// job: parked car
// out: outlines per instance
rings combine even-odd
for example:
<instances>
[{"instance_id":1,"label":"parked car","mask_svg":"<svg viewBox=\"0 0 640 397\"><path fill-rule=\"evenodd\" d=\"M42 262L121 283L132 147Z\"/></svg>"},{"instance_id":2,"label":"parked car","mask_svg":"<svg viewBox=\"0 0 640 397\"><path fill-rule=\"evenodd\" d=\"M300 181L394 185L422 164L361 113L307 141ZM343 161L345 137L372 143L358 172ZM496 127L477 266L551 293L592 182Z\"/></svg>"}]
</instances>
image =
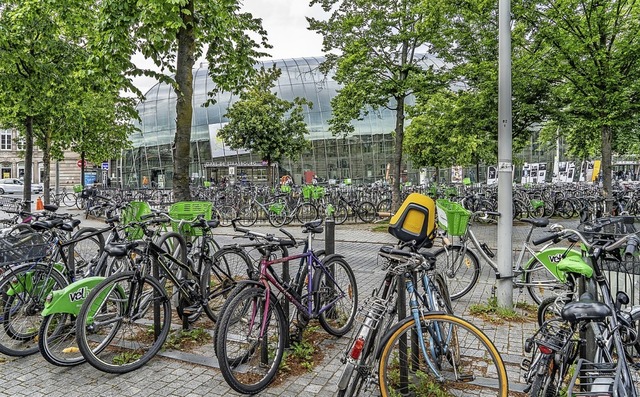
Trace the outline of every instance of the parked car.
<instances>
[{"instance_id":1,"label":"parked car","mask_svg":"<svg viewBox=\"0 0 640 397\"><path fill-rule=\"evenodd\" d=\"M16 178L6 178L4 179L0 179L0 195L2 194L23 193L23 182ZM41 194L43 191L43 184L32 184L32 193L37 194Z\"/></svg>"}]
</instances>

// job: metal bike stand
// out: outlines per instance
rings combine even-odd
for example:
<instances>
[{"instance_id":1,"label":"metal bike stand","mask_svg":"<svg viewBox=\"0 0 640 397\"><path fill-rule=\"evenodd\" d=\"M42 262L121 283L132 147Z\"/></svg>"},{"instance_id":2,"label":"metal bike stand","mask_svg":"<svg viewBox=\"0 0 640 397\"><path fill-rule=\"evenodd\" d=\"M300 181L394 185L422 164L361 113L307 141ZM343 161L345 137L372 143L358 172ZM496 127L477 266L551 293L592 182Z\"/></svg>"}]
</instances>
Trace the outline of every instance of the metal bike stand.
<instances>
[{"instance_id":1,"label":"metal bike stand","mask_svg":"<svg viewBox=\"0 0 640 397\"><path fill-rule=\"evenodd\" d=\"M406 335L401 337L398 342L399 344L399 388L398 392L403 395L408 395L409 376L408 347L406 337ZM406 318L406 291L405 286L406 278L404 273L398 274L398 297L397 302L398 322ZM413 345L415 342L412 336L412 351L415 351Z\"/></svg>"}]
</instances>

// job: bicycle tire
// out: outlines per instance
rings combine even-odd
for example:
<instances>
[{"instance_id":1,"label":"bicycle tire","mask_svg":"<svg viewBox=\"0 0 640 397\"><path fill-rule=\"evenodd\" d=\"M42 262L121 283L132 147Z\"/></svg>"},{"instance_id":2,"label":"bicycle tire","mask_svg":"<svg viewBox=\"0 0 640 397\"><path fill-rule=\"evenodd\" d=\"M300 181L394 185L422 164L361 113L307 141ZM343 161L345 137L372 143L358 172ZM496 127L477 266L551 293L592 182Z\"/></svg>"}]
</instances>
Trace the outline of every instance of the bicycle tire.
<instances>
[{"instance_id":1,"label":"bicycle tire","mask_svg":"<svg viewBox=\"0 0 640 397\"><path fill-rule=\"evenodd\" d=\"M237 214L235 208L229 205L218 207L220 208L216 209L216 213L220 222L220 226L225 227L231 226L233 220L237 218Z\"/></svg>"},{"instance_id":2,"label":"bicycle tire","mask_svg":"<svg viewBox=\"0 0 640 397\"><path fill-rule=\"evenodd\" d=\"M563 291L567 289L567 285L559 280L538 260L535 260L525 265L524 271L524 281L529 294L536 304L540 305L545 298L550 297L554 297L558 295L558 291Z\"/></svg>"},{"instance_id":3,"label":"bicycle tire","mask_svg":"<svg viewBox=\"0 0 640 397\"><path fill-rule=\"evenodd\" d=\"M207 303L204 307L205 312L212 321L216 322L221 314L220 310L231 294L239 280L248 279L255 269L250 258L242 249L234 247L225 247L216 252L211 258L211 260L206 260L201 276L201 290L206 299Z\"/></svg>"},{"instance_id":4,"label":"bicycle tire","mask_svg":"<svg viewBox=\"0 0 640 397\"><path fill-rule=\"evenodd\" d=\"M218 324L218 330L216 343L220 370L225 380L231 388L238 392L246 394L256 394L263 390L272 382L275 377L283 357L285 337L289 325L281 306L274 294L270 295L269 305L265 304L265 290L261 288L245 288L233 297ZM268 323L263 326L268 334L260 338L259 334L265 318ZM269 308L268 312L264 313L265 307ZM247 307L254 308L247 311ZM243 338L237 336L242 334Z\"/></svg>"},{"instance_id":5,"label":"bicycle tire","mask_svg":"<svg viewBox=\"0 0 640 397\"><path fill-rule=\"evenodd\" d=\"M162 285L153 277L137 275L135 271L127 271L110 276L92 289L82 306L77 318L76 327L78 347L89 364L103 372L121 374L130 372L141 367L154 357L160 349L168 336L171 324L171 303ZM132 285L135 287L135 296L130 297ZM160 329L153 330L156 320ZM131 308L127 306L128 300L132 302ZM157 311L155 306L155 301L159 306Z\"/></svg>"},{"instance_id":6,"label":"bicycle tire","mask_svg":"<svg viewBox=\"0 0 640 397\"><path fill-rule=\"evenodd\" d=\"M314 220L318 218L318 210L315 205L309 202L301 203L296 212L296 217L297 221L303 224Z\"/></svg>"},{"instance_id":7,"label":"bicycle tire","mask_svg":"<svg viewBox=\"0 0 640 397\"><path fill-rule=\"evenodd\" d=\"M104 236L100 234L89 236L99 230L92 227L83 227L73 234L72 239L77 241L69 245L69 264L71 268L75 270L74 277L80 276L83 277L93 272L103 252L105 243Z\"/></svg>"},{"instance_id":8,"label":"bicycle tire","mask_svg":"<svg viewBox=\"0 0 640 397\"><path fill-rule=\"evenodd\" d=\"M437 250L434 254L436 257L436 268L440 270L447 283L449 295L451 300L455 300L464 296L474 288L478 280L480 272L480 263L478 258L474 252L463 246L458 244L454 244Z\"/></svg>"},{"instance_id":9,"label":"bicycle tire","mask_svg":"<svg viewBox=\"0 0 640 397\"><path fill-rule=\"evenodd\" d=\"M572 296L567 296L561 297L553 297L545 298L539 305L537 311L537 317L538 325L542 326L548 319L560 317L562 307L567 303L572 301Z\"/></svg>"},{"instance_id":10,"label":"bicycle tire","mask_svg":"<svg viewBox=\"0 0 640 397\"><path fill-rule=\"evenodd\" d=\"M42 324L39 331L38 343L40 352L47 362L57 366L68 367L77 365L86 362L77 345L77 341L75 329L76 322L72 315L67 313L54 313L44 317Z\"/></svg>"},{"instance_id":11,"label":"bicycle tire","mask_svg":"<svg viewBox=\"0 0 640 397\"><path fill-rule=\"evenodd\" d=\"M26 263L5 272L0 280L0 308L2 312L2 317L0 331L0 353L16 357L24 357L38 352L38 345L37 338L43 319L41 315L45 300L50 291L63 288L69 284L66 278L56 269L44 264L38 264Z\"/></svg>"},{"instance_id":12,"label":"bicycle tire","mask_svg":"<svg viewBox=\"0 0 640 397\"><path fill-rule=\"evenodd\" d=\"M336 256L328 256L323 264L335 273L331 276L321 271L316 272L314 276L314 290L316 294L315 302L317 309L337 299L337 290L332 286L335 282L340 288L346 295L335 302L331 309L325 311L319 314L318 320L323 329L328 333L334 336L343 336L351 329L354 320L358 305L358 297L356 280L353 271L347 262L343 258Z\"/></svg>"},{"instance_id":13,"label":"bicycle tire","mask_svg":"<svg viewBox=\"0 0 640 397\"><path fill-rule=\"evenodd\" d=\"M258 217L258 210L252 205L250 206L245 206L241 207L238 211L238 216L236 221L240 226L245 227L249 227L253 226L256 222Z\"/></svg>"},{"instance_id":14,"label":"bicycle tire","mask_svg":"<svg viewBox=\"0 0 640 397\"><path fill-rule=\"evenodd\" d=\"M333 217L336 224L340 225L341 224L345 223L348 218L349 212L348 213L348 209L343 203L339 203L334 206L334 208Z\"/></svg>"},{"instance_id":15,"label":"bicycle tire","mask_svg":"<svg viewBox=\"0 0 640 397\"><path fill-rule=\"evenodd\" d=\"M358 216L363 222L367 223L371 223L377 217L376 206L372 203L368 201L365 201L360 203L357 207L356 211Z\"/></svg>"},{"instance_id":16,"label":"bicycle tire","mask_svg":"<svg viewBox=\"0 0 640 397\"><path fill-rule=\"evenodd\" d=\"M551 371L548 369L539 369L542 368L547 368L552 364L550 355L541 353L543 357L537 362L536 368L533 369L536 371L530 390L529 388L528 396L533 397L551 397L555 396L555 393L549 396L546 395L545 389L549 389L545 386L548 382L548 378Z\"/></svg>"},{"instance_id":17,"label":"bicycle tire","mask_svg":"<svg viewBox=\"0 0 640 397\"><path fill-rule=\"evenodd\" d=\"M66 193L62 198L62 204L67 207L72 207L76 205L77 199L76 195L72 193Z\"/></svg>"},{"instance_id":18,"label":"bicycle tire","mask_svg":"<svg viewBox=\"0 0 640 397\"><path fill-rule=\"evenodd\" d=\"M424 330L423 339L427 352L433 356L431 346L435 346L438 356L429 358L440 365L439 371L443 379L434 379L429 369L422 365L425 361L422 351L408 351L407 341L412 339L410 333L416 328L416 320L412 317L405 319L392 328L386 336L380 354L378 375L381 397L393 396L400 388L412 389L417 396L422 387L438 388L442 391L464 396L470 388L484 396L492 396L507 397L509 388L506 370L500 354L489 338L478 328L465 320L451 315L436 313L421 315L419 326ZM399 368L403 358L421 361L414 366ZM434 326L440 331L439 338L449 340L434 344ZM437 394L433 389L429 389L431 394ZM451 393L454 389L456 394Z\"/></svg>"}]
</instances>

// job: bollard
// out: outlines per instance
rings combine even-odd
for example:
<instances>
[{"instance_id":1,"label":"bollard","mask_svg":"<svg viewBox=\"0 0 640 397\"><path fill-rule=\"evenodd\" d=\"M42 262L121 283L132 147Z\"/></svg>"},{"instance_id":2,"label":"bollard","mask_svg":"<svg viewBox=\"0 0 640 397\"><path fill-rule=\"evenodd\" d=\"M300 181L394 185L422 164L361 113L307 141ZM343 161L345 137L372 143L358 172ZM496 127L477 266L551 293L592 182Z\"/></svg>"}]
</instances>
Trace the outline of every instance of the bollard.
<instances>
[{"instance_id":1,"label":"bollard","mask_svg":"<svg viewBox=\"0 0 640 397\"><path fill-rule=\"evenodd\" d=\"M326 255L330 255L335 253L335 221L332 219L327 219L325 223L325 251Z\"/></svg>"}]
</instances>

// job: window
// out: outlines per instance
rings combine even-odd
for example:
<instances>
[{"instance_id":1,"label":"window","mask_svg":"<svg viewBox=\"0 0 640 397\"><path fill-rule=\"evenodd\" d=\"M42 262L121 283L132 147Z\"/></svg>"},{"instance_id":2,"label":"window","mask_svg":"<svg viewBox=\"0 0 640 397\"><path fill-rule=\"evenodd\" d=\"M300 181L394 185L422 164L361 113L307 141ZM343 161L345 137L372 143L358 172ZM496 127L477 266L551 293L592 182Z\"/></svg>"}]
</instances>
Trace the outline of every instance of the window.
<instances>
[{"instance_id":1,"label":"window","mask_svg":"<svg viewBox=\"0 0 640 397\"><path fill-rule=\"evenodd\" d=\"M12 150L12 131L10 130L4 130L0 131L0 150Z\"/></svg>"}]
</instances>

